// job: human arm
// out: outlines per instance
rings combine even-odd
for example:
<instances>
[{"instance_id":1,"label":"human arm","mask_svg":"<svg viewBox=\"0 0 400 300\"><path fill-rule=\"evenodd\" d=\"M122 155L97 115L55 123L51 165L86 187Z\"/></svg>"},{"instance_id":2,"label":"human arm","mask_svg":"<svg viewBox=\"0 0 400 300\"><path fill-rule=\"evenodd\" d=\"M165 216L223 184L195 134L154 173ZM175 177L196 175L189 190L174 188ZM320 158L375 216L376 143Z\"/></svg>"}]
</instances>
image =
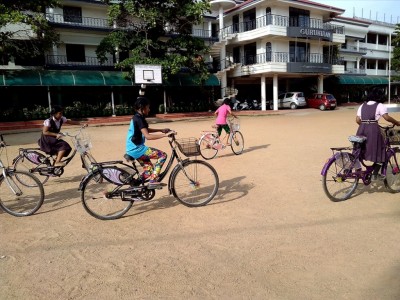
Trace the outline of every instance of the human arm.
<instances>
[{"instance_id":1,"label":"human arm","mask_svg":"<svg viewBox=\"0 0 400 300\"><path fill-rule=\"evenodd\" d=\"M154 133L158 132L167 133L171 131L169 128L159 129L147 128L149 133Z\"/></svg>"},{"instance_id":2,"label":"human arm","mask_svg":"<svg viewBox=\"0 0 400 300\"><path fill-rule=\"evenodd\" d=\"M395 119L392 117L387 113L385 114L382 115L382 116L386 121L391 123L397 126L400 126L400 122Z\"/></svg>"},{"instance_id":3,"label":"human arm","mask_svg":"<svg viewBox=\"0 0 400 300\"><path fill-rule=\"evenodd\" d=\"M80 125L84 127L87 127L88 125L89 124L78 121L74 121L70 119L67 119L66 123L72 125Z\"/></svg>"},{"instance_id":4,"label":"human arm","mask_svg":"<svg viewBox=\"0 0 400 300\"><path fill-rule=\"evenodd\" d=\"M144 137L148 140L155 140L160 139L166 137L168 137L170 130L165 133L164 134L161 130L152 129L148 128L142 128L141 131ZM150 134L154 132L162 132L161 134ZM152 131L155 130L157 131Z\"/></svg>"},{"instance_id":5,"label":"human arm","mask_svg":"<svg viewBox=\"0 0 400 300\"><path fill-rule=\"evenodd\" d=\"M358 116L356 116L356 122L359 126L361 123L361 118Z\"/></svg>"}]
</instances>

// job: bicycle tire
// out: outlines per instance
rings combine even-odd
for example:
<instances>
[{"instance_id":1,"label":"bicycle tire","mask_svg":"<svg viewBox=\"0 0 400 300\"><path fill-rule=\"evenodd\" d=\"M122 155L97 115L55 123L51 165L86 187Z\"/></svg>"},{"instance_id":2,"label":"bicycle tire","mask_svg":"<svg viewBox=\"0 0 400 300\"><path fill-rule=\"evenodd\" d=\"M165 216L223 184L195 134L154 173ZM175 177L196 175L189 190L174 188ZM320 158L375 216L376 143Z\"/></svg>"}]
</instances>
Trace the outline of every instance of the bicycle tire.
<instances>
[{"instance_id":1,"label":"bicycle tire","mask_svg":"<svg viewBox=\"0 0 400 300\"><path fill-rule=\"evenodd\" d=\"M43 185L37 177L27 171L15 170L6 170L6 178L2 175L0 175L0 206L3 210L12 215L17 217L28 216L33 214L40 209L44 201L44 197L45 197Z\"/></svg>"},{"instance_id":2,"label":"bicycle tire","mask_svg":"<svg viewBox=\"0 0 400 300\"><path fill-rule=\"evenodd\" d=\"M82 188L81 193L81 197L82 203L86 211L93 217L103 220L111 220L121 218L132 206L134 201L122 201L121 194L117 193L111 197L107 196L107 193L114 190L118 185L107 180L103 180L100 182L96 182L95 177L101 175L99 171L95 171L91 174L90 174L88 179Z\"/></svg>"},{"instance_id":3,"label":"bicycle tire","mask_svg":"<svg viewBox=\"0 0 400 300\"><path fill-rule=\"evenodd\" d=\"M32 172L29 171L36 168L41 165L39 165L34 163L24 156L23 155L19 155L19 157L15 159L14 168L18 170L24 171L32 173ZM49 177L49 175L42 175L37 171L36 171L33 173L38 175L37 177L39 180L43 185L48 181ZM43 164L42 163L43 167L47 165Z\"/></svg>"},{"instance_id":4,"label":"bicycle tire","mask_svg":"<svg viewBox=\"0 0 400 300\"><path fill-rule=\"evenodd\" d=\"M400 192L400 149L394 149L394 154L391 155L388 160L386 172L386 177L384 181L384 183L387 189L392 193L396 193Z\"/></svg>"},{"instance_id":5,"label":"bicycle tire","mask_svg":"<svg viewBox=\"0 0 400 300\"><path fill-rule=\"evenodd\" d=\"M217 155L218 151L218 149L214 148L215 139L212 135L212 137L210 137L211 133L210 133L202 136L199 142L200 152L200 154L204 159L209 160L213 158Z\"/></svg>"},{"instance_id":6,"label":"bicycle tire","mask_svg":"<svg viewBox=\"0 0 400 300\"><path fill-rule=\"evenodd\" d=\"M244 148L244 140L243 136L240 131L236 131L232 134L231 141L231 148L234 154L239 155L243 152Z\"/></svg>"},{"instance_id":7,"label":"bicycle tire","mask_svg":"<svg viewBox=\"0 0 400 300\"><path fill-rule=\"evenodd\" d=\"M219 186L219 179L216 170L207 162L199 160L188 160L182 163L182 167L178 167L171 175L170 181L172 193L177 200L183 204L190 207L196 207L205 205L211 201L217 193Z\"/></svg>"},{"instance_id":8,"label":"bicycle tire","mask_svg":"<svg viewBox=\"0 0 400 300\"><path fill-rule=\"evenodd\" d=\"M93 167L93 163L97 163L97 162L91 154L87 152L84 152L81 156L82 165L88 173L92 172L95 167ZM100 173L99 172L97 176L93 178L98 183L102 181L103 179Z\"/></svg>"},{"instance_id":9,"label":"bicycle tire","mask_svg":"<svg viewBox=\"0 0 400 300\"><path fill-rule=\"evenodd\" d=\"M351 166L354 166L354 157L351 153L345 152L345 157L349 158L345 161L342 155L338 156L332 161L331 161L327 167L326 175L322 177L323 190L327 196L331 201L336 202L343 201L349 199L357 187L358 185L359 177L357 176L348 177L346 174L354 174L354 169L351 169Z\"/></svg>"}]
</instances>

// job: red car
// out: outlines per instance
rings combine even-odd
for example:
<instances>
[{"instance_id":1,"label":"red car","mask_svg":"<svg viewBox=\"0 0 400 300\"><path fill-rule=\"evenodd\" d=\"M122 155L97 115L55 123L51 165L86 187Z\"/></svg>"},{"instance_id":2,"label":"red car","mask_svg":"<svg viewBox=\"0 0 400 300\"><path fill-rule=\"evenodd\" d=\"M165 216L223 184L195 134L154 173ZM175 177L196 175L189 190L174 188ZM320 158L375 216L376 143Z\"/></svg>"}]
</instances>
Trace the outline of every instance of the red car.
<instances>
[{"instance_id":1,"label":"red car","mask_svg":"<svg viewBox=\"0 0 400 300\"><path fill-rule=\"evenodd\" d=\"M308 107L314 108L318 108L321 110L331 109L332 110L336 108L337 104L337 102L335 98L332 94L322 93L314 93L312 96L307 99L307 103Z\"/></svg>"}]
</instances>

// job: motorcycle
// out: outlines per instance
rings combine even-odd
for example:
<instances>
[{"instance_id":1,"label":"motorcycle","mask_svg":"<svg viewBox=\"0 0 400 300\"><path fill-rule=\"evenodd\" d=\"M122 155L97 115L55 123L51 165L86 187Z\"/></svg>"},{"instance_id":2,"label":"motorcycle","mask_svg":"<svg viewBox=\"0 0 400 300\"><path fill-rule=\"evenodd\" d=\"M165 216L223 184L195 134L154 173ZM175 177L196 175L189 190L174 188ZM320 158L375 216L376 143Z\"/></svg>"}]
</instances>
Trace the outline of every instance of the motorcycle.
<instances>
[{"instance_id":1,"label":"motorcycle","mask_svg":"<svg viewBox=\"0 0 400 300\"><path fill-rule=\"evenodd\" d=\"M255 100L252 100L250 107L250 109L257 110L261 110L261 102L260 104L257 100L253 99Z\"/></svg>"},{"instance_id":2,"label":"motorcycle","mask_svg":"<svg viewBox=\"0 0 400 300\"><path fill-rule=\"evenodd\" d=\"M232 110L239 110L239 107L240 101L235 98L233 98L231 102L231 106Z\"/></svg>"},{"instance_id":3,"label":"motorcycle","mask_svg":"<svg viewBox=\"0 0 400 300\"><path fill-rule=\"evenodd\" d=\"M250 109L250 105L248 103L246 98L242 103L239 104L239 110L248 110Z\"/></svg>"}]
</instances>

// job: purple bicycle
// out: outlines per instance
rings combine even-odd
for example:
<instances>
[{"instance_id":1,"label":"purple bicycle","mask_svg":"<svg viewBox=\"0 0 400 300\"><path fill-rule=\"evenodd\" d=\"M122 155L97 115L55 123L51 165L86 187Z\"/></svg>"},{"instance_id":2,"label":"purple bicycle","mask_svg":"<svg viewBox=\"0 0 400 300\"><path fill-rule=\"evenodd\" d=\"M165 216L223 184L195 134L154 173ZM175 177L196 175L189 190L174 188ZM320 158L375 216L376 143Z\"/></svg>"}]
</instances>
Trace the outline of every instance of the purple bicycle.
<instances>
[{"instance_id":1,"label":"purple bicycle","mask_svg":"<svg viewBox=\"0 0 400 300\"><path fill-rule=\"evenodd\" d=\"M325 164L321 172L324 192L331 201L337 202L349 199L356 189L360 178L365 186L370 185L374 168L361 158L361 151L363 143L367 140L365 136L350 136L348 140L352 143L353 147L347 147L331 148L333 154ZM384 183L387 189L392 193L396 193L400 192L400 146L400 135L399 131L393 129L394 125L389 126L380 126L382 133L385 137L386 159L381 168L381 174L384 179Z\"/></svg>"}]
</instances>

